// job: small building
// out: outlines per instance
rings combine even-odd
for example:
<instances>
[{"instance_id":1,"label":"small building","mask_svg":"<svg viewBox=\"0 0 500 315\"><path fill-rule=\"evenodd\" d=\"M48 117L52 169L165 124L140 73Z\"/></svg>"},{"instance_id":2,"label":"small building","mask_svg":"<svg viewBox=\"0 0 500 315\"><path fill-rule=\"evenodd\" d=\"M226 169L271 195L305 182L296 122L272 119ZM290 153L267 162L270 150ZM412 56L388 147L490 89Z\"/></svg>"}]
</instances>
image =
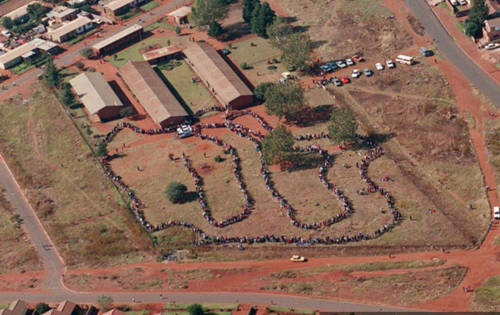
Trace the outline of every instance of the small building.
<instances>
[{"instance_id":1,"label":"small building","mask_svg":"<svg viewBox=\"0 0 500 315\"><path fill-rule=\"evenodd\" d=\"M53 19L60 23L64 21L69 21L77 18L77 10L73 8L71 8L64 6L57 6L45 15L50 19Z\"/></svg>"},{"instance_id":2,"label":"small building","mask_svg":"<svg viewBox=\"0 0 500 315\"><path fill-rule=\"evenodd\" d=\"M20 19L24 22L28 20L29 16L28 15L27 8L28 6L36 3L41 4L41 3L37 1L33 1L16 9L4 15L3 17L9 17L11 20Z\"/></svg>"},{"instance_id":3,"label":"small building","mask_svg":"<svg viewBox=\"0 0 500 315\"><path fill-rule=\"evenodd\" d=\"M130 62L126 64L119 69L119 73L128 87L151 117L155 123L163 128L167 126L182 122L188 114L184 108L157 74L152 68L148 62Z\"/></svg>"},{"instance_id":4,"label":"small building","mask_svg":"<svg viewBox=\"0 0 500 315\"><path fill-rule=\"evenodd\" d=\"M68 40L73 38L80 34L85 32L93 28L95 24L92 20L87 17L80 16L74 20L61 25L57 28L51 30L47 34L50 40L61 43Z\"/></svg>"},{"instance_id":5,"label":"small building","mask_svg":"<svg viewBox=\"0 0 500 315\"><path fill-rule=\"evenodd\" d=\"M109 311L102 314L103 315L127 315L127 314L121 311L116 309L113 309Z\"/></svg>"},{"instance_id":6,"label":"small building","mask_svg":"<svg viewBox=\"0 0 500 315\"><path fill-rule=\"evenodd\" d=\"M78 307L75 303L65 300L58 305L56 309L52 309L42 314L43 315L73 315L73 313L76 313Z\"/></svg>"},{"instance_id":7,"label":"small building","mask_svg":"<svg viewBox=\"0 0 500 315\"><path fill-rule=\"evenodd\" d=\"M0 310L0 315L26 315L28 311L28 306L26 302L18 299L14 301L10 304L8 308Z\"/></svg>"},{"instance_id":8,"label":"small building","mask_svg":"<svg viewBox=\"0 0 500 315\"><path fill-rule=\"evenodd\" d=\"M254 101L253 94L249 88L215 49L206 42L197 42L188 47L184 52L188 60L188 63L191 67L198 75L219 102L225 106L236 109L251 105Z\"/></svg>"},{"instance_id":9,"label":"small building","mask_svg":"<svg viewBox=\"0 0 500 315\"><path fill-rule=\"evenodd\" d=\"M483 36L487 41L488 42L500 42L500 17L495 18L487 20L484 23L483 32Z\"/></svg>"},{"instance_id":10,"label":"small building","mask_svg":"<svg viewBox=\"0 0 500 315\"><path fill-rule=\"evenodd\" d=\"M111 18L114 18L127 12L132 8L140 5L149 0L113 0L103 6L104 11L107 16Z\"/></svg>"},{"instance_id":11,"label":"small building","mask_svg":"<svg viewBox=\"0 0 500 315\"><path fill-rule=\"evenodd\" d=\"M486 0L486 2L485 2L488 7L489 11L489 18L495 18L500 17L500 0Z\"/></svg>"},{"instance_id":12,"label":"small building","mask_svg":"<svg viewBox=\"0 0 500 315\"><path fill-rule=\"evenodd\" d=\"M74 90L85 107L92 121L101 121L110 120L119 117L120 111L124 105L113 90L101 73L95 72L84 72L69 81Z\"/></svg>"},{"instance_id":13,"label":"small building","mask_svg":"<svg viewBox=\"0 0 500 315\"><path fill-rule=\"evenodd\" d=\"M192 10L191 7L185 6L183 6L167 14L167 17L174 23L180 25L187 24L189 23L188 18L188 17Z\"/></svg>"},{"instance_id":14,"label":"small building","mask_svg":"<svg viewBox=\"0 0 500 315\"><path fill-rule=\"evenodd\" d=\"M41 50L51 54L57 54L60 48L57 44L41 39L37 38L36 39L15 48L1 55L0 56L0 69L7 69L12 67L22 62L26 59L37 55L39 52Z\"/></svg>"},{"instance_id":15,"label":"small building","mask_svg":"<svg viewBox=\"0 0 500 315\"><path fill-rule=\"evenodd\" d=\"M153 64L165 59L173 57L178 55L182 53L182 50L178 47L174 45L164 47L160 48L151 50L143 53L143 59L151 64Z\"/></svg>"},{"instance_id":16,"label":"small building","mask_svg":"<svg viewBox=\"0 0 500 315\"><path fill-rule=\"evenodd\" d=\"M121 47L137 40L141 40L143 36L143 27L137 24L131 26L97 43L92 46L95 54L101 56L112 52Z\"/></svg>"}]
</instances>

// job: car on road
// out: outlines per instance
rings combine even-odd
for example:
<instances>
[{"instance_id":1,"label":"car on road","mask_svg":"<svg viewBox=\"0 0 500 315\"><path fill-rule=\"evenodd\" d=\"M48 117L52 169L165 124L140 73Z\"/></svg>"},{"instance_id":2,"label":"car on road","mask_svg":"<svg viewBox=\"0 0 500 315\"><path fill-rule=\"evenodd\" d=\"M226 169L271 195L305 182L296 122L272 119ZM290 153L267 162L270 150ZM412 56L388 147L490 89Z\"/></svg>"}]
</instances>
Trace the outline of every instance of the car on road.
<instances>
[{"instance_id":1,"label":"car on road","mask_svg":"<svg viewBox=\"0 0 500 315\"><path fill-rule=\"evenodd\" d=\"M484 48L488 50L492 50L497 48L500 47L500 44L498 43L490 43L488 44L484 47Z\"/></svg>"},{"instance_id":2,"label":"car on road","mask_svg":"<svg viewBox=\"0 0 500 315\"><path fill-rule=\"evenodd\" d=\"M289 259L293 262L306 262L307 260L308 259L303 256L295 255L294 255Z\"/></svg>"},{"instance_id":3,"label":"car on road","mask_svg":"<svg viewBox=\"0 0 500 315\"><path fill-rule=\"evenodd\" d=\"M372 70L371 70L367 68L366 67L363 71L364 74L368 77L372 76L373 74Z\"/></svg>"},{"instance_id":4,"label":"car on road","mask_svg":"<svg viewBox=\"0 0 500 315\"><path fill-rule=\"evenodd\" d=\"M384 69L384 65L383 67L382 63L378 62L380 63L376 63L375 66L377 70L383 70Z\"/></svg>"},{"instance_id":5,"label":"car on road","mask_svg":"<svg viewBox=\"0 0 500 315\"><path fill-rule=\"evenodd\" d=\"M354 61L350 58L346 58L348 59L345 59L345 63L346 61L347 66L350 66L354 65Z\"/></svg>"},{"instance_id":6,"label":"car on road","mask_svg":"<svg viewBox=\"0 0 500 315\"><path fill-rule=\"evenodd\" d=\"M341 80L339 80L336 76L332 78L332 82L336 85L334 86L341 86L342 84Z\"/></svg>"},{"instance_id":7,"label":"car on road","mask_svg":"<svg viewBox=\"0 0 500 315\"><path fill-rule=\"evenodd\" d=\"M395 68L395 65L393 61L389 59L390 60L386 60L385 62L388 68Z\"/></svg>"},{"instance_id":8,"label":"car on road","mask_svg":"<svg viewBox=\"0 0 500 315\"><path fill-rule=\"evenodd\" d=\"M346 62L345 64L344 60L338 60L337 62L336 60L336 64L339 68L343 68L347 67Z\"/></svg>"},{"instance_id":9,"label":"car on road","mask_svg":"<svg viewBox=\"0 0 500 315\"><path fill-rule=\"evenodd\" d=\"M500 208L499 206L495 206L494 209L494 218L498 220L500 220Z\"/></svg>"},{"instance_id":10,"label":"car on road","mask_svg":"<svg viewBox=\"0 0 500 315\"><path fill-rule=\"evenodd\" d=\"M339 79L343 84L347 84L350 83L350 79L344 76L340 76L342 77L339 77Z\"/></svg>"},{"instance_id":11,"label":"car on road","mask_svg":"<svg viewBox=\"0 0 500 315\"><path fill-rule=\"evenodd\" d=\"M361 75L361 73L359 69L354 69L351 76L353 77L351 78L359 78Z\"/></svg>"}]
</instances>

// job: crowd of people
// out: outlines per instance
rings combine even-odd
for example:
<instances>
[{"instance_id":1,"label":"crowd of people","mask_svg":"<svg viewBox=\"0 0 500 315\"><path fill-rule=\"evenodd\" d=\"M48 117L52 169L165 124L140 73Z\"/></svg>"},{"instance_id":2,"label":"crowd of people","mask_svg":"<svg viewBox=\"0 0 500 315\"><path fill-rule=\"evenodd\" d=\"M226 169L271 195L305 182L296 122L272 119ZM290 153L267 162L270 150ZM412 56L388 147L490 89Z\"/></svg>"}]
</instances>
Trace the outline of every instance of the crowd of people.
<instances>
[{"instance_id":1,"label":"crowd of people","mask_svg":"<svg viewBox=\"0 0 500 315\"><path fill-rule=\"evenodd\" d=\"M250 215L253 202L250 198L241 174L240 159L235 148L216 137L202 134L201 130L205 128L226 128L240 136L253 142L260 157L261 166L260 172L267 188L290 220L292 225L307 230L315 230L339 222L353 214L354 210L351 203L343 193L327 180L328 171L332 164L332 157L328 152L315 145L300 148L296 147L295 151L316 152L322 156L324 160L319 169L319 180L343 203L343 211L335 216L319 222L307 223L300 222L295 216L296 212L286 199L276 190L262 153L261 140L263 136L259 131L252 130L239 124L235 124L232 120L244 115L249 115L255 118L265 130L269 131L273 128L259 115L249 110L226 112L225 123L199 124L194 127L194 135L204 140L209 140L221 147L232 156L232 169L244 198L244 204L241 211L238 215L218 221L213 218L203 188L203 179L196 171L188 157L183 152L182 157L184 164L194 179L196 189L203 216L212 225L218 228L222 228L241 221ZM394 198L385 190L368 177L368 168L371 162L383 154L381 147L375 147L367 152L356 166L360 169L360 177L368 186L367 191L371 193L378 192L386 198L387 205L392 212L392 221L370 233L359 233L352 235L345 235L338 237L311 237L306 238L294 236L276 235L247 236L239 237L210 236L194 225L183 221L170 220L155 226L146 220L143 209L145 206L128 186L111 169L109 165L110 158L102 159L103 166L108 177L127 194L131 202L131 209L139 222L149 231L157 231L176 226L188 228L198 235L199 239L195 241L195 245L236 243L241 244L247 244L267 242L304 245L317 244L339 244L374 239L391 230L401 221L402 215L396 208L394 204ZM116 125L103 139L107 144L123 129L128 128L139 134L151 135L176 131L175 127L145 130L126 122ZM296 136L296 140L311 140L329 137L322 133L318 134ZM214 107L202 112L217 111L224 111L224 108Z\"/></svg>"}]
</instances>

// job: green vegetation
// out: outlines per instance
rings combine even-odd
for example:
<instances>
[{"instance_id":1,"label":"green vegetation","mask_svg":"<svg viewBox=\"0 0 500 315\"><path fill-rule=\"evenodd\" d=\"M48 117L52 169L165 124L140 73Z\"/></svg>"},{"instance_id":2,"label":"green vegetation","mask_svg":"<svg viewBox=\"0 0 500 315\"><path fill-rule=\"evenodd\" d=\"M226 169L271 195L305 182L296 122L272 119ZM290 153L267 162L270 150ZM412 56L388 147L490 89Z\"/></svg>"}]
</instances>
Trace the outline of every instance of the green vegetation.
<instances>
[{"instance_id":1,"label":"green vegetation","mask_svg":"<svg viewBox=\"0 0 500 315\"><path fill-rule=\"evenodd\" d=\"M224 0L195 0L192 9L192 18L196 25L199 26L211 25L213 22L217 22L223 19L227 15L228 11L227 5Z\"/></svg>"},{"instance_id":2,"label":"green vegetation","mask_svg":"<svg viewBox=\"0 0 500 315\"><path fill-rule=\"evenodd\" d=\"M110 310L113 306L113 304L114 300L109 296L108 296L103 295L98 298L97 302L99 306L99 308L105 311Z\"/></svg>"},{"instance_id":3,"label":"green vegetation","mask_svg":"<svg viewBox=\"0 0 500 315\"><path fill-rule=\"evenodd\" d=\"M165 192L169 200L174 203L180 203L185 201L186 197L187 188L184 184L177 182L171 182L168 186Z\"/></svg>"},{"instance_id":4,"label":"green vegetation","mask_svg":"<svg viewBox=\"0 0 500 315\"><path fill-rule=\"evenodd\" d=\"M60 78L59 75L59 71L54 64L52 59L51 58L47 64L44 75L46 81L48 86L51 87L55 87L59 85Z\"/></svg>"},{"instance_id":5,"label":"green vegetation","mask_svg":"<svg viewBox=\"0 0 500 315\"><path fill-rule=\"evenodd\" d=\"M251 5L247 4L247 9L249 5L253 8L250 21L251 31L261 37L267 38L267 27L272 23L276 16L275 12L272 10L267 2L261 3L260 0L256 0ZM247 16L247 13L245 12L245 8L244 6L243 16L244 20Z\"/></svg>"},{"instance_id":6,"label":"green vegetation","mask_svg":"<svg viewBox=\"0 0 500 315\"><path fill-rule=\"evenodd\" d=\"M282 52L281 57L282 60L287 63L289 67L293 67L301 71L305 71L309 70L312 64L312 58L311 54L312 48L312 42L310 37L308 33L295 33L280 41L278 45Z\"/></svg>"},{"instance_id":7,"label":"green vegetation","mask_svg":"<svg viewBox=\"0 0 500 315\"><path fill-rule=\"evenodd\" d=\"M473 36L477 38L482 37L482 28L485 21L488 15L489 10L484 0L473 0L473 6L469 12L467 20L465 22L465 34L469 36Z\"/></svg>"},{"instance_id":8,"label":"green vegetation","mask_svg":"<svg viewBox=\"0 0 500 315\"><path fill-rule=\"evenodd\" d=\"M330 119L328 126L328 131L331 141L335 143L347 142L351 143L356 140L356 132L358 125L356 119L354 115L350 109L346 107L341 107L333 110L331 114Z\"/></svg>"},{"instance_id":9,"label":"green vegetation","mask_svg":"<svg viewBox=\"0 0 500 315\"><path fill-rule=\"evenodd\" d=\"M159 3L154 1L150 1L145 4L141 6L140 7L141 10L145 12L149 11L159 6Z\"/></svg>"},{"instance_id":10,"label":"green vegetation","mask_svg":"<svg viewBox=\"0 0 500 315\"><path fill-rule=\"evenodd\" d=\"M221 25L216 21L212 21L209 25L208 35L215 38L221 35L223 32L224 31ZM179 30L179 34L180 33L180 28L179 28L175 31ZM176 33L178 34L177 32Z\"/></svg>"},{"instance_id":11,"label":"green vegetation","mask_svg":"<svg viewBox=\"0 0 500 315\"><path fill-rule=\"evenodd\" d=\"M38 303L35 307L35 309L36 313L40 315L46 312L51 309L50 308L49 305L45 303Z\"/></svg>"},{"instance_id":12,"label":"green vegetation","mask_svg":"<svg viewBox=\"0 0 500 315\"><path fill-rule=\"evenodd\" d=\"M490 278L480 286L474 289L473 308L474 310L492 312L496 312L500 311L500 275L497 275Z\"/></svg>"},{"instance_id":13,"label":"green vegetation","mask_svg":"<svg viewBox=\"0 0 500 315\"><path fill-rule=\"evenodd\" d=\"M295 141L292 133L283 126L279 126L273 130L263 139L262 144L262 148L264 156L266 163L271 164L278 162L279 163L290 160L293 154L292 149Z\"/></svg>"},{"instance_id":14,"label":"green vegetation","mask_svg":"<svg viewBox=\"0 0 500 315\"><path fill-rule=\"evenodd\" d=\"M84 40L88 37L95 33L100 31L100 29L98 28L92 28L94 29L90 29L87 31L78 35L67 41L66 40L66 44L70 46L80 42Z\"/></svg>"},{"instance_id":15,"label":"green vegetation","mask_svg":"<svg viewBox=\"0 0 500 315\"><path fill-rule=\"evenodd\" d=\"M314 315L316 312L313 310L303 310L290 308L277 306L270 306L265 309L270 313L273 312L285 313L286 314L290 313L297 314L305 314Z\"/></svg>"},{"instance_id":16,"label":"green vegetation","mask_svg":"<svg viewBox=\"0 0 500 315\"><path fill-rule=\"evenodd\" d=\"M160 20L161 21L157 21L149 25L144 28L145 31L148 32L155 30L155 29L160 27L166 29L176 29L173 26L165 23Z\"/></svg>"},{"instance_id":17,"label":"green vegetation","mask_svg":"<svg viewBox=\"0 0 500 315\"><path fill-rule=\"evenodd\" d=\"M6 29L15 33L20 34L24 33L40 24L41 21L46 12L50 10L50 8L42 6L40 3L32 3L27 6L28 19L21 18L17 18L13 20L7 16L2 19L2 24Z\"/></svg>"},{"instance_id":18,"label":"green vegetation","mask_svg":"<svg viewBox=\"0 0 500 315\"><path fill-rule=\"evenodd\" d=\"M189 305L187 309L190 315L204 315L205 311L204 313L203 307L199 304L191 304L193 305Z\"/></svg>"},{"instance_id":19,"label":"green vegetation","mask_svg":"<svg viewBox=\"0 0 500 315\"><path fill-rule=\"evenodd\" d=\"M24 73L36 67L38 67L46 63L53 58L49 54L39 53L39 54L30 59L23 62L9 69L14 73L15 73L19 75Z\"/></svg>"},{"instance_id":20,"label":"green vegetation","mask_svg":"<svg viewBox=\"0 0 500 315\"><path fill-rule=\"evenodd\" d=\"M267 34L274 46L279 47L281 41L285 40L294 33L292 26L288 23L286 19L281 17L277 17L272 24L267 27Z\"/></svg>"},{"instance_id":21,"label":"green vegetation","mask_svg":"<svg viewBox=\"0 0 500 315\"><path fill-rule=\"evenodd\" d=\"M128 11L116 17L119 20L128 20L142 13L142 12L139 8L135 7Z\"/></svg>"},{"instance_id":22,"label":"green vegetation","mask_svg":"<svg viewBox=\"0 0 500 315\"><path fill-rule=\"evenodd\" d=\"M158 46L163 47L168 45L181 43L184 40L174 36L170 37L161 37L149 38L140 42L117 53L113 55L106 58L106 60L118 68L124 65L129 61L143 61L141 50L150 47Z\"/></svg>"},{"instance_id":23,"label":"green vegetation","mask_svg":"<svg viewBox=\"0 0 500 315\"><path fill-rule=\"evenodd\" d=\"M269 114L276 114L280 119L284 117L288 121L297 121L302 113L306 108L304 93L301 86L290 81L286 81L285 83L274 83L271 85L266 85L264 97L266 110Z\"/></svg>"}]
</instances>

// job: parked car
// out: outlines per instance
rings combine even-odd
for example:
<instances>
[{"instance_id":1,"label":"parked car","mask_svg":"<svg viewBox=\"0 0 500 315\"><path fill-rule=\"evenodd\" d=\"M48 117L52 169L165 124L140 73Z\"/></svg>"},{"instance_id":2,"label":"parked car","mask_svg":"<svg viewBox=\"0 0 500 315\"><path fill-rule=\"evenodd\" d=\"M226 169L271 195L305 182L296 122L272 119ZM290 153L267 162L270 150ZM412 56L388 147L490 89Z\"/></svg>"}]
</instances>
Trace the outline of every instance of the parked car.
<instances>
[{"instance_id":1,"label":"parked car","mask_svg":"<svg viewBox=\"0 0 500 315\"><path fill-rule=\"evenodd\" d=\"M354 65L354 61L350 58L346 58L348 59L345 59L345 63L346 61L347 66L350 66Z\"/></svg>"},{"instance_id":2,"label":"parked car","mask_svg":"<svg viewBox=\"0 0 500 315\"><path fill-rule=\"evenodd\" d=\"M494 209L494 218L498 220L500 220L500 208L499 206L495 206Z\"/></svg>"},{"instance_id":3,"label":"parked car","mask_svg":"<svg viewBox=\"0 0 500 315\"><path fill-rule=\"evenodd\" d=\"M342 84L342 83L336 76L332 78L332 80L336 87L337 86L341 86Z\"/></svg>"},{"instance_id":4,"label":"parked car","mask_svg":"<svg viewBox=\"0 0 500 315\"><path fill-rule=\"evenodd\" d=\"M376 63L375 66L377 70L383 70L384 69L384 65L383 67L382 63L378 62L380 63Z\"/></svg>"},{"instance_id":5,"label":"parked car","mask_svg":"<svg viewBox=\"0 0 500 315\"><path fill-rule=\"evenodd\" d=\"M492 50L497 48L500 47L500 44L498 43L490 43L488 44L484 47L484 48L488 50Z\"/></svg>"},{"instance_id":6,"label":"parked car","mask_svg":"<svg viewBox=\"0 0 500 315\"><path fill-rule=\"evenodd\" d=\"M359 78L361 75L362 74L359 69L354 69L351 76L353 77L351 78Z\"/></svg>"},{"instance_id":7,"label":"parked car","mask_svg":"<svg viewBox=\"0 0 500 315\"><path fill-rule=\"evenodd\" d=\"M420 50L422 54L424 57L428 57L433 55L433 51L429 49L428 49L425 47L421 47Z\"/></svg>"},{"instance_id":8,"label":"parked car","mask_svg":"<svg viewBox=\"0 0 500 315\"><path fill-rule=\"evenodd\" d=\"M342 77L339 77L339 79L343 84L347 84L350 83L350 79L344 76L340 76Z\"/></svg>"},{"instance_id":9,"label":"parked car","mask_svg":"<svg viewBox=\"0 0 500 315\"><path fill-rule=\"evenodd\" d=\"M181 125L181 126L177 128L178 137L181 138L185 138L191 136L192 136L192 128L188 125Z\"/></svg>"},{"instance_id":10,"label":"parked car","mask_svg":"<svg viewBox=\"0 0 500 315\"><path fill-rule=\"evenodd\" d=\"M356 62L361 62L365 61L363 57L358 53L356 55L355 53L352 57L352 59Z\"/></svg>"},{"instance_id":11,"label":"parked car","mask_svg":"<svg viewBox=\"0 0 500 315\"><path fill-rule=\"evenodd\" d=\"M293 262L306 262L307 260L308 259L303 256L295 255L294 255L289 259Z\"/></svg>"},{"instance_id":12,"label":"parked car","mask_svg":"<svg viewBox=\"0 0 500 315\"><path fill-rule=\"evenodd\" d=\"M347 67L347 66L343 60L338 60L337 62L336 60L336 64L339 68L343 68Z\"/></svg>"},{"instance_id":13,"label":"parked car","mask_svg":"<svg viewBox=\"0 0 500 315\"><path fill-rule=\"evenodd\" d=\"M368 77L372 76L373 74L372 70L371 70L367 68L366 67L363 71L364 74Z\"/></svg>"},{"instance_id":14,"label":"parked car","mask_svg":"<svg viewBox=\"0 0 500 315\"><path fill-rule=\"evenodd\" d=\"M463 6L468 4L467 3L465 0L464 0L458 0L458 3Z\"/></svg>"},{"instance_id":15,"label":"parked car","mask_svg":"<svg viewBox=\"0 0 500 315\"><path fill-rule=\"evenodd\" d=\"M224 55L229 55L231 53L230 50L224 48L224 49L221 50L221 53Z\"/></svg>"},{"instance_id":16,"label":"parked car","mask_svg":"<svg viewBox=\"0 0 500 315\"><path fill-rule=\"evenodd\" d=\"M327 73L329 73L339 69L339 68L336 63L332 61L333 62L327 62L327 63L320 66L320 69L326 72Z\"/></svg>"},{"instance_id":17,"label":"parked car","mask_svg":"<svg viewBox=\"0 0 500 315\"><path fill-rule=\"evenodd\" d=\"M388 68L394 68L395 66L394 62L393 61L389 59L390 60L387 60L385 61Z\"/></svg>"}]
</instances>

